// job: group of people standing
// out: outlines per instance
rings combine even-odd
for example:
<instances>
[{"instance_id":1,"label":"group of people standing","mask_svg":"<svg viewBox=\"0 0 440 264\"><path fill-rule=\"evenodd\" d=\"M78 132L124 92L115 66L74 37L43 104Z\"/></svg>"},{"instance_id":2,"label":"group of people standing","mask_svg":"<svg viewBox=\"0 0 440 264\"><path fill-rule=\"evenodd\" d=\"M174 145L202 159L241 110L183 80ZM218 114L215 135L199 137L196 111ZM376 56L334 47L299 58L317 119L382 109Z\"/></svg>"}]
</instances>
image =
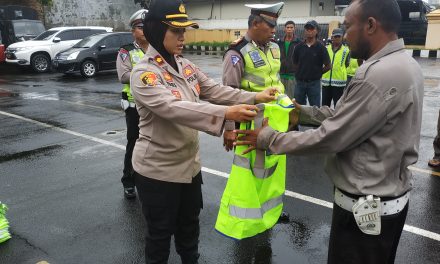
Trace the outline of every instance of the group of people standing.
<instances>
[{"instance_id":1,"label":"group of people standing","mask_svg":"<svg viewBox=\"0 0 440 264\"><path fill-rule=\"evenodd\" d=\"M287 21L284 26L284 37L277 42L281 50L281 64L280 77L288 96L295 99L299 104L308 104L312 106L318 106L325 105L330 107L333 101L333 107L335 107L337 102L343 94L344 89L348 84L355 73L357 68L362 64L362 60L351 58L349 48L343 40L344 32L341 28L337 28L332 31L330 42L326 47L318 38L320 31L320 25L314 20L309 20L304 26L304 41L295 36L295 23L292 21Z\"/></svg>"},{"instance_id":2,"label":"group of people standing","mask_svg":"<svg viewBox=\"0 0 440 264\"><path fill-rule=\"evenodd\" d=\"M171 237L175 239L176 250L184 264L199 263L199 216L203 203L201 187L203 182L199 152L198 130L216 136L224 135L224 146L228 150L241 146L248 146L247 152L255 150L267 156L289 153L297 155L326 154L326 171L335 186L334 206L329 246L328 263L393 263L408 209L411 175L408 166L417 162L419 145L423 96L423 78L419 65L405 52L403 41L397 38L397 30L401 20L399 8L395 0L353 0L345 16L346 37L350 50L342 42L343 32L339 29L332 32L332 44L326 48L317 38L320 26L313 20L305 23L305 41L300 41L293 35L295 23L288 21L285 26L286 37L277 44L271 41L284 3L251 6L247 35L234 42L224 56L222 85L207 77L194 63L182 57L185 27L199 28L197 24L189 19L182 0L153 0L149 8L133 15L130 22L135 40L133 46L122 47L118 56L118 75L122 83L126 84L122 94L128 129L137 121L139 127L126 135L129 141L138 133L135 143L128 143L125 162L128 181L123 180L124 194L127 198L135 198L137 191L147 225L145 255L146 263L168 263ZM319 127L313 130L280 132L271 128L266 121L262 121L261 127L238 129L235 122L249 122L255 119L261 109L254 104L273 102L284 90L289 97L295 97L295 110L288 113L291 124L311 124ZM247 208L243 211L236 207L231 213L238 215L242 212L243 221L265 214L264 208ZM364 61L347 86L350 57ZM335 108L321 106L321 83L326 104L334 100ZM390 78L386 72L391 69L401 72L401 78ZM269 178L273 175L263 166L261 178ZM129 118L131 108L137 112L138 118ZM341 75L340 68L345 68L345 75ZM275 200L282 204L281 196ZM136 36L146 40L142 43Z\"/></svg>"}]
</instances>

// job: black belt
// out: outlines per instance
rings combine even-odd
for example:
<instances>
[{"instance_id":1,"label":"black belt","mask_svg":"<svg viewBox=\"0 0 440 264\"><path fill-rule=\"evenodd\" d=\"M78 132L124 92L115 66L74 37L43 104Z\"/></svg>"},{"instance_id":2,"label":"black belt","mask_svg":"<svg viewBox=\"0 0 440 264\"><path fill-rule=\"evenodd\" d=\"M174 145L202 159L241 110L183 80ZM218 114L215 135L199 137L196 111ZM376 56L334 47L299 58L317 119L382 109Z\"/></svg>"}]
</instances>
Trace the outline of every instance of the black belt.
<instances>
[{"instance_id":1,"label":"black belt","mask_svg":"<svg viewBox=\"0 0 440 264\"><path fill-rule=\"evenodd\" d=\"M358 199L361 197L365 197L365 195L358 195L349 193L338 188L340 192L349 197L357 200ZM408 192L403 193L403 194L396 197L380 197L381 201L387 201L396 199L401 197L405 195Z\"/></svg>"}]
</instances>

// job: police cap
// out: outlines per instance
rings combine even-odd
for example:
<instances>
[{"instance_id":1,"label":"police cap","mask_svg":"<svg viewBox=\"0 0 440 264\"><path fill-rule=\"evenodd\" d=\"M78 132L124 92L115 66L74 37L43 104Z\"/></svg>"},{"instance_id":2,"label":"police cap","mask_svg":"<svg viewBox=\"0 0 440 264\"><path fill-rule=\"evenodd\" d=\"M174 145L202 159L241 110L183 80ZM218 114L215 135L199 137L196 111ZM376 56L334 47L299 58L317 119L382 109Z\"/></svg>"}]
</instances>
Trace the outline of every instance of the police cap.
<instances>
[{"instance_id":1,"label":"police cap","mask_svg":"<svg viewBox=\"0 0 440 264\"><path fill-rule=\"evenodd\" d=\"M143 26L142 19L143 19L143 15L144 13L148 13L148 10L144 9L142 9L137 11L130 17L129 22L129 26L133 28L135 26Z\"/></svg>"},{"instance_id":2,"label":"police cap","mask_svg":"<svg viewBox=\"0 0 440 264\"><path fill-rule=\"evenodd\" d=\"M145 16L145 21L161 21L166 24L173 27L178 28L184 28L188 27L199 28L198 24L193 21L188 20L188 16L186 12L185 6L181 0L153 0L149 8L149 12Z\"/></svg>"},{"instance_id":3,"label":"police cap","mask_svg":"<svg viewBox=\"0 0 440 264\"><path fill-rule=\"evenodd\" d=\"M342 38L343 34L343 30L340 28L336 28L332 31L332 35L331 35L332 37L337 36L341 36Z\"/></svg>"},{"instance_id":4,"label":"police cap","mask_svg":"<svg viewBox=\"0 0 440 264\"><path fill-rule=\"evenodd\" d=\"M256 15L261 17L268 23L273 26L277 26L277 20L281 13L282 9L284 5L284 2L278 2L280 3L272 4L246 4L245 6L251 8L251 14Z\"/></svg>"},{"instance_id":5,"label":"police cap","mask_svg":"<svg viewBox=\"0 0 440 264\"><path fill-rule=\"evenodd\" d=\"M317 22L314 20L309 20L309 22L308 20L304 26L305 29L310 28L318 29L319 31L319 26Z\"/></svg>"}]
</instances>

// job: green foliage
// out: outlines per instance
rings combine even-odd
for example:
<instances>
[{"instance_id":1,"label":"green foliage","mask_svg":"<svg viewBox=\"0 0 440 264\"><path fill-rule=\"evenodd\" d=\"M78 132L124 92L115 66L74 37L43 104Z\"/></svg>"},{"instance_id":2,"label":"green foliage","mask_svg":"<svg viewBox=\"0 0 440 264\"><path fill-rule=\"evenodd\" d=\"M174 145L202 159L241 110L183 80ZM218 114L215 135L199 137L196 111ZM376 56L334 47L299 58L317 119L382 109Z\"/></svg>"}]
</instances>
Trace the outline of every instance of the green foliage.
<instances>
[{"instance_id":1,"label":"green foliage","mask_svg":"<svg viewBox=\"0 0 440 264\"><path fill-rule=\"evenodd\" d=\"M44 6L51 6L53 4L53 0L37 0Z\"/></svg>"}]
</instances>

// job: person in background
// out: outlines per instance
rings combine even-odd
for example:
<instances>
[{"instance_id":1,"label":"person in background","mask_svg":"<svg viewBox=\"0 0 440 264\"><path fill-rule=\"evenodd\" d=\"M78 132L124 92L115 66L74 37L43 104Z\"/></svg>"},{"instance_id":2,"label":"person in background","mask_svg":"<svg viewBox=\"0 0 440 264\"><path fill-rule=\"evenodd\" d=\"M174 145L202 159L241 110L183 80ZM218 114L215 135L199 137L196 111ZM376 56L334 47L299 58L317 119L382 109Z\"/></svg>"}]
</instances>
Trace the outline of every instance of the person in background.
<instances>
[{"instance_id":1,"label":"person in background","mask_svg":"<svg viewBox=\"0 0 440 264\"><path fill-rule=\"evenodd\" d=\"M400 238L407 216L412 185L412 172L408 167L417 162L419 150L424 94L424 78L419 64L406 52L403 39L399 39L397 34L401 21L401 13L396 0L353 0L348 8L345 17L346 37L353 58L365 60L346 89L334 110L326 106L320 108L296 105L297 111L291 111L292 120L320 125L317 129L298 132L279 133L267 126L253 131L235 131L243 135L235 145L250 145L247 152L256 148L268 150L273 154L288 153L297 155L326 154L325 170L335 185L333 211L329 243L328 263L361 264L394 263ZM399 78L390 78L390 72L399 72Z\"/></svg>"},{"instance_id":2,"label":"person in background","mask_svg":"<svg viewBox=\"0 0 440 264\"><path fill-rule=\"evenodd\" d=\"M430 160L429 160L428 164L429 166L437 168L440 167L440 112L439 110L439 115L437 123L437 134L433 142L434 153L434 157Z\"/></svg>"},{"instance_id":3,"label":"person in background","mask_svg":"<svg viewBox=\"0 0 440 264\"><path fill-rule=\"evenodd\" d=\"M192 62L182 57L182 53L185 39L184 35L186 27L198 28L197 23L189 20L184 4L179 0L153 0L149 7L149 12L145 14L143 32L150 45L143 59L133 68L130 80L131 89L140 118L139 123L140 132L134 148L132 160L137 191L147 225L145 252L145 263L167 263L169 258L171 237L174 236L175 246L183 264L191 264L198 263L199 253L198 249L200 228L199 223L199 215L203 204L201 187L202 181L198 130L217 136L221 136L226 119L241 122L251 121L257 114L255 104L274 100L276 89L268 89L258 93L248 92L222 85L209 78Z\"/></svg>"},{"instance_id":4,"label":"person in background","mask_svg":"<svg viewBox=\"0 0 440 264\"><path fill-rule=\"evenodd\" d=\"M326 49L317 38L319 31L319 24L314 20L310 20L305 25L305 40L296 46L293 59L296 81L296 85L294 93L294 97L297 102L304 105L307 103L307 99L311 106L321 106L321 78L323 74L330 70L331 67L329 55Z\"/></svg>"},{"instance_id":5,"label":"person in background","mask_svg":"<svg viewBox=\"0 0 440 264\"><path fill-rule=\"evenodd\" d=\"M331 69L327 72L322 75L322 105L331 106L331 102L333 101L333 105L335 106L337 102L342 95L347 82L347 68L349 65L350 59L350 55L349 48L342 43L343 35L343 29L337 28L333 30L331 37L331 43L327 47L327 51L329 55L331 62Z\"/></svg>"},{"instance_id":6,"label":"person in background","mask_svg":"<svg viewBox=\"0 0 440 264\"><path fill-rule=\"evenodd\" d=\"M284 26L284 32L285 34L283 39L279 39L277 43L280 48L281 58L281 62L280 75L281 81L284 85L285 93L289 98L293 98L294 94L295 84L296 86L295 77L293 62L293 56L296 45L300 43L300 39L295 36L295 23L292 21L287 21Z\"/></svg>"},{"instance_id":7,"label":"person in background","mask_svg":"<svg viewBox=\"0 0 440 264\"><path fill-rule=\"evenodd\" d=\"M133 175L133 170L131 160L134 147L139 134L139 115L136 109L135 103L130 91L130 75L133 68L142 58L148 47L148 43L144 36L143 30L142 15L149 11L145 9L142 9L135 12L130 18L129 23L134 40L134 42L120 48L117 58L116 65L119 81L123 84L121 104L124 111L125 111L127 131L126 135L127 141L124 162L123 175L121 179L123 189L124 197L128 199L132 199L136 197L135 187L135 183Z\"/></svg>"}]
</instances>

